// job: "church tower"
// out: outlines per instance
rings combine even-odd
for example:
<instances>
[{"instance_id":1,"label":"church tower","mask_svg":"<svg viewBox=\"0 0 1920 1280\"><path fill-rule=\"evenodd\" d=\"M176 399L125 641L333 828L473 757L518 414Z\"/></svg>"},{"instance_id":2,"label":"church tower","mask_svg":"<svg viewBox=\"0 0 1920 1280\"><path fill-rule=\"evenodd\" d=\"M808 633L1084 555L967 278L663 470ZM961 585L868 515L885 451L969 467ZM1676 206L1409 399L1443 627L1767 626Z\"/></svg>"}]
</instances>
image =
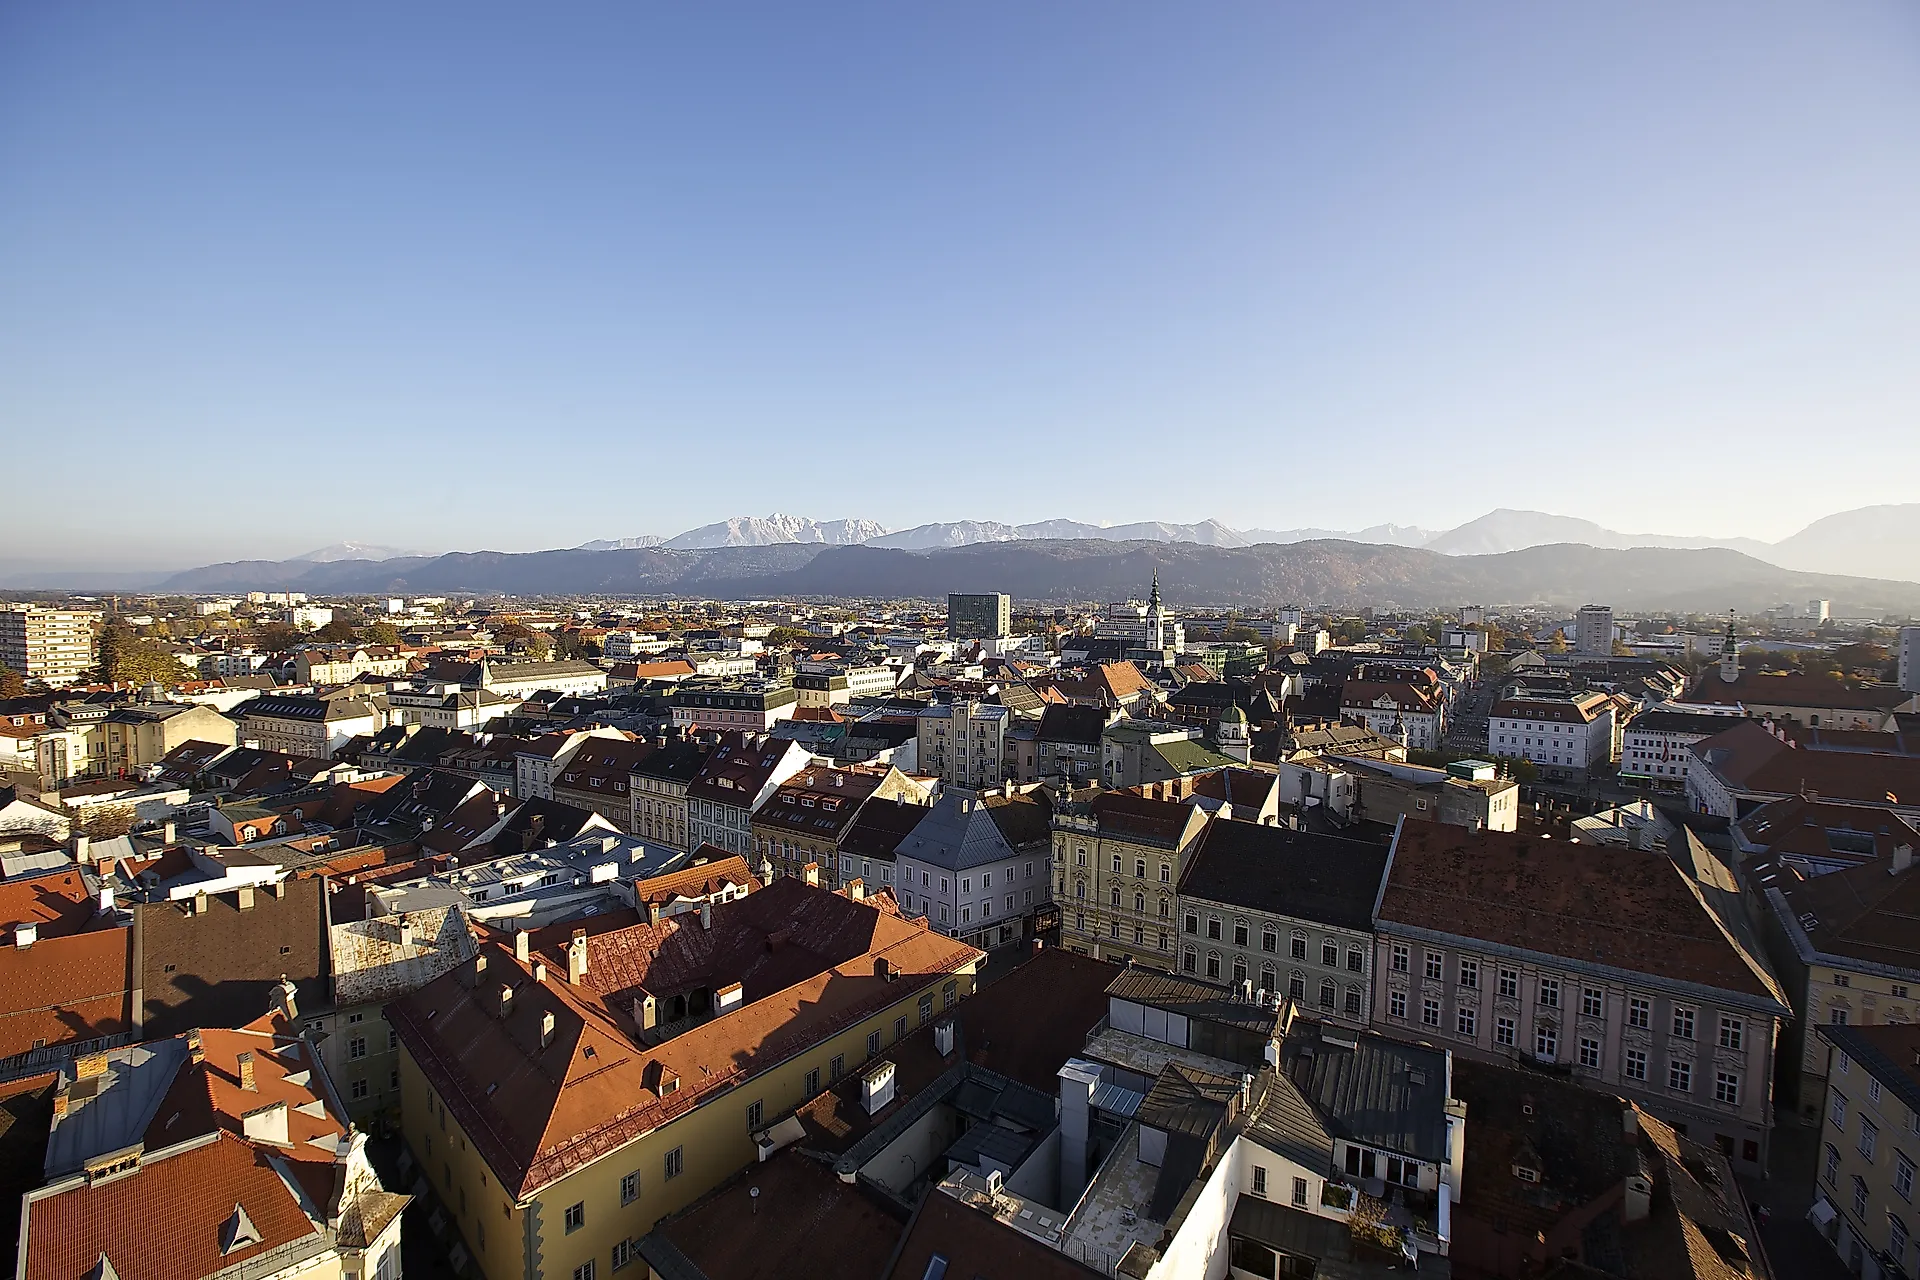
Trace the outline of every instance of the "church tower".
<instances>
[{"instance_id":1,"label":"church tower","mask_svg":"<svg viewBox=\"0 0 1920 1280\"><path fill-rule=\"evenodd\" d=\"M1729 684L1737 682L1740 673L1738 641L1736 636L1732 611L1730 611L1719 667L1719 674L1722 681Z\"/></svg>"},{"instance_id":2,"label":"church tower","mask_svg":"<svg viewBox=\"0 0 1920 1280\"><path fill-rule=\"evenodd\" d=\"M1244 764L1251 762L1251 745L1250 730L1247 715L1237 704L1230 704L1223 712L1216 726L1216 745L1219 752Z\"/></svg>"},{"instance_id":3,"label":"church tower","mask_svg":"<svg viewBox=\"0 0 1920 1280\"><path fill-rule=\"evenodd\" d=\"M1156 568L1153 575L1145 622L1145 649L1165 650L1167 633Z\"/></svg>"}]
</instances>

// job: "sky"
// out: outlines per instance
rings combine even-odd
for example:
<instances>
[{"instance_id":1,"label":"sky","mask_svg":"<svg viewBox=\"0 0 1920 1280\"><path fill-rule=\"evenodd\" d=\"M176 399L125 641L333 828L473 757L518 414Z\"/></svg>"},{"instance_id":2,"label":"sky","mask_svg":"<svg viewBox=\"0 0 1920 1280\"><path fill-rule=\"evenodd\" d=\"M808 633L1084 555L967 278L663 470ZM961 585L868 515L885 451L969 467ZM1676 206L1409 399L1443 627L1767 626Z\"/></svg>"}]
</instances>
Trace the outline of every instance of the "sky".
<instances>
[{"instance_id":1,"label":"sky","mask_svg":"<svg viewBox=\"0 0 1920 1280\"><path fill-rule=\"evenodd\" d=\"M132 567L288 555L345 539L427 551L565 546L777 511L906 526L939 519L1221 520L1237 528L1452 526L1500 505L1582 516L1620 530L1777 539L1837 509L1920 499L1920 14L1912 3L1185 4L1063 1L953 5L0 4L0 471L10 478L0 563Z\"/></svg>"}]
</instances>

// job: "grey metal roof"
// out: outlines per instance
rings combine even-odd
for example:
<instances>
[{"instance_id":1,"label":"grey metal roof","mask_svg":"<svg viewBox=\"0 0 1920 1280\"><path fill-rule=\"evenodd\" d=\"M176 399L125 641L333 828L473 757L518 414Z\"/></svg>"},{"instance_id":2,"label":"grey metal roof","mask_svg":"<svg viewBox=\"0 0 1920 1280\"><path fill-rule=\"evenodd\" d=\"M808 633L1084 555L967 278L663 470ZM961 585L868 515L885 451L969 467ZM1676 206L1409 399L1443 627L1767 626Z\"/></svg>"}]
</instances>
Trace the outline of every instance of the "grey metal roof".
<instances>
[{"instance_id":1,"label":"grey metal roof","mask_svg":"<svg viewBox=\"0 0 1920 1280\"><path fill-rule=\"evenodd\" d=\"M80 1169L87 1160L104 1153L121 1150L140 1140L187 1057L185 1041L175 1038L130 1046L111 1053L103 1074L77 1081L75 1064L65 1064L61 1071L62 1080L70 1083L70 1110L57 1120L48 1137L45 1169L50 1177ZM88 1087L92 1095L81 1096Z\"/></svg>"},{"instance_id":2,"label":"grey metal roof","mask_svg":"<svg viewBox=\"0 0 1920 1280\"><path fill-rule=\"evenodd\" d=\"M1375 1034L1344 1035L1315 1024L1297 1025L1283 1046L1283 1070L1322 1117L1331 1135L1435 1164L1446 1158L1446 1106L1449 1077L1446 1052L1388 1040Z\"/></svg>"},{"instance_id":3,"label":"grey metal roof","mask_svg":"<svg viewBox=\"0 0 1920 1280\"><path fill-rule=\"evenodd\" d=\"M1217 820L1210 824L1191 858L1181 885L1181 896L1364 932L1372 930L1372 913L1388 863L1389 848L1375 843L1256 823Z\"/></svg>"},{"instance_id":4,"label":"grey metal roof","mask_svg":"<svg viewBox=\"0 0 1920 1280\"><path fill-rule=\"evenodd\" d=\"M1267 1076L1267 1088L1245 1131L1247 1139L1314 1173L1325 1175L1333 1171L1334 1141L1321 1117L1290 1079L1278 1072Z\"/></svg>"},{"instance_id":5,"label":"grey metal roof","mask_svg":"<svg viewBox=\"0 0 1920 1280\"><path fill-rule=\"evenodd\" d=\"M896 855L958 871L1016 857L1016 851L1003 835L987 807L971 794L954 789L944 794L896 848Z\"/></svg>"},{"instance_id":6,"label":"grey metal roof","mask_svg":"<svg viewBox=\"0 0 1920 1280\"><path fill-rule=\"evenodd\" d=\"M1243 1002L1229 989L1178 975L1155 971L1140 967L1130 967L1106 987L1108 996L1178 1013L1185 1016L1271 1035L1278 1028L1279 1012L1261 1004Z\"/></svg>"}]
</instances>

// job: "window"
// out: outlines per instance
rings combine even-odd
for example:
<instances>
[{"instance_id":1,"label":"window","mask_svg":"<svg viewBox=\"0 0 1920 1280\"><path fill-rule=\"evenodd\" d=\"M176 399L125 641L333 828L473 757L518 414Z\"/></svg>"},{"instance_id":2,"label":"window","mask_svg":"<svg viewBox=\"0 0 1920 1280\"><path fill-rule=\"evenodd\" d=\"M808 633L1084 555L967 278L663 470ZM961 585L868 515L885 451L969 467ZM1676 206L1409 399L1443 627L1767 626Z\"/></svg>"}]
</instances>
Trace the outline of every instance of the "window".
<instances>
[{"instance_id":1,"label":"window","mask_svg":"<svg viewBox=\"0 0 1920 1280\"><path fill-rule=\"evenodd\" d=\"M1537 1057L1546 1060L1551 1060L1557 1057L1557 1030L1550 1026L1537 1027L1534 1050Z\"/></svg>"},{"instance_id":2,"label":"window","mask_svg":"<svg viewBox=\"0 0 1920 1280\"><path fill-rule=\"evenodd\" d=\"M1856 1218L1864 1218L1866 1212L1868 1196L1867 1183L1859 1176L1855 1174L1852 1178L1852 1210Z\"/></svg>"},{"instance_id":3,"label":"window","mask_svg":"<svg viewBox=\"0 0 1920 1280\"><path fill-rule=\"evenodd\" d=\"M1493 1039L1496 1044L1502 1044L1512 1049L1515 1040L1513 1018L1494 1018L1493 1023Z\"/></svg>"},{"instance_id":4,"label":"window","mask_svg":"<svg viewBox=\"0 0 1920 1280\"><path fill-rule=\"evenodd\" d=\"M1744 1019L1722 1014L1719 1019L1719 1029L1718 1042L1720 1047L1731 1050L1739 1050L1743 1047L1744 1029Z\"/></svg>"},{"instance_id":5,"label":"window","mask_svg":"<svg viewBox=\"0 0 1920 1280\"><path fill-rule=\"evenodd\" d=\"M1645 1080L1647 1076L1647 1054L1641 1049L1628 1049L1626 1059L1619 1072L1630 1080Z\"/></svg>"},{"instance_id":6,"label":"window","mask_svg":"<svg viewBox=\"0 0 1920 1280\"><path fill-rule=\"evenodd\" d=\"M844 1055L835 1055L830 1059L829 1072L829 1082L837 1082L845 1073Z\"/></svg>"},{"instance_id":7,"label":"window","mask_svg":"<svg viewBox=\"0 0 1920 1280\"><path fill-rule=\"evenodd\" d=\"M617 1271L624 1268L638 1258L639 1254L634 1241L630 1240L623 1240L615 1243L612 1249L612 1268Z\"/></svg>"},{"instance_id":8,"label":"window","mask_svg":"<svg viewBox=\"0 0 1920 1280\"><path fill-rule=\"evenodd\" d=\"M1346 957L1347 968L1350 972L1359 973L1364 972L1364 954L1362 949L1356 946L1349 946Z\"/></svg>"},{"instance_id":9,"label":"window","mask_svg":"<svg viewBox=\"0 0 1920 1280\"><path fill-rule=\"evenodd\" d=\"M1889 1229L1889 1253L1892 1258L1904 1260L1909 1237L1907 1229L1903 1221L1890 1213L1888 1217Z\"/></svg>"},{"instance_id":10,"label":"window","mask_svg":"<svg viewBox=\"0 0 1920 1280\"><path fill-rule=\"evenodd\" d=\"M1198 933L1198 915L1189 911L1184 917L1183 924L1185 934L1194 935Z\"/></svg>"},{"instance_id":11,"label":"window","mask_svg":"<svg viewBox=\"0 0 1920 1280\"><path fill-rule=\"evenodd\" d=\"M1436 1027L1440 1026L1440 1003L1437 999L1428 998L1423 1000L1422 1017L1422 1023L1427 1026Z\"/></svg>"},{"instance_id":12,"label":"window","mask_svg":"<svg viewBox=\"0 0 1920 1280\"><path fill-rule=\"evenodd\" d=\"M1848 1025L1849 1010L1842 1007L1833 1007L1830 1012L1830 1024L1835 1025Z\"/></svg>"},{"instance_id":13,"label":"window","mask_svg":"<svg viewBox=\"0 0 1920 1280\"><path fill-rule=\"evenodd\" d=\"M1846 974L1834 974L1832 981L1833 986L1844 988L1850 987L1850 976Z\"/></svg>"},{"instance_id":14,"label":"window","mask_svg":"<svg viewBox=\"0 0 1920 1280\"><path fill-rule=\"evenodd\" d=\"M931 1020L933 1010L931 992L920 996L917 1005L918 1022L923 1025Z\"/></svg>"},{"instance_id":15,"label":"window","mask_svg":"<svg viewBox=\"0 0 1920 1280\"><path fill-rule=\"evenodd\" d=\"M1254 1165L1252 1171L1252 1194L1264 1198L1267 1190L1267 1170L1264 1166Z\"/></svg>"},{"instance_id":16,"label":"window","mask_svg":"<svg viewBox=\"0 0 1920 1280\"><path fill-rule=\"evenodd\" d=\"M1583 986L1582 993L1581 1014L1586 1017L1602 1019L1605 1015L1605 996L1602 990Z\"/></svg>"},{"instance_id":17,"label":"window","mask_svg":"<svg viewBox=\"0 0 1920 1280\"><path fill-rule=\"evenodd\" d=\"M1510 999L1518 999L1519 975L1517 970L1503 968L1499 970L1498 989L1498 995L1503 998Z\"/></svg>"},{"instance_id":18,"label":"window","mask_svg":"<svg viewBox=\"0 0 1920 1280\"><path fill-rule=\"evenodd\" d=\"M1410 968L1410 949L1406 944L1396 943L1392 945L1391 962L1391 969L1396 972L1408 972ZM1304 939L1296 938L1296 958L1302 958L1304 950Z\"/></svg>"},{"instance_id":19,"label":"window","mask_svg":"<svg viewBox=\"0 0 1920 1280\"><path fill-rule=\"evenodd\" d=\"M1222 921L1217 917L1209 917L1207 925L1207 936L1209 940L1220 940L1222 936Z\"/></svg>"},{"instance_id":20,"label":"window","mask_svg":"<svg viewBox=\"0 0 1920 1280\"><path fill-rule=\"evenodd\" d=\"M1641 997L1630 997L1628 1001L1628 1025L1640 1028L1650 1028L1650 1001Z\"/></svg>"},{"instance_id":21,"label":"window","mask_svg":"<svg viewBox=\"0 0 1920 1280\"><path fill-rule=\"evenodd\" d=\"M1691 1040L1695 1035L1695 1011L1691 1008L1683 1006L1675 1006L1672 1015L1672 1033L1675 1037Z\"/></svg>"},{"instance_id":22,"label":"window","mask_svg":"<svg viewBox=\"0 0 1920 1280\"><path fill-rule=\"evenodd\" d=\"M1720 1071L1716 1073L1715 1096L1717 1102L1731 1106L1740 1105L1740 1075L1736 1072Z\"/></svg>"},{"instance_id":23,"label":"window","mask_svg":"<svg viewBox=\"0 0 1920 1280\"><path fill-rule=\"evenodd\" d=\"M957 981L948 981L943 988L943 1008L952 1008L957 1000Z\"/></svg>"},{"instance_id":24,"label":"window","mask_svg":"<svg viewBox=\"0 0 1920 1280\"><path fill-rule=\"evenodd\" d=\"M665 1153L664 1162L664 1176L665 1180L671 1180L679 1176L684 1170L683 1147L677 1147Z\"/></svg>"},{"instance_id":25,"label":"window","mask_svg":"<svg viewBox=\"0 0 1920 1280\"><path fill-rule=\"evenodd\" d=\"M1309 1184L1307 1179L1295 1176L1292 1180L1292 1204L1297 1207L1306 1207L1309 1202Z\"/></svg>"},{"instance_id":26,"label":"window","mask_svg":"<svg viewBox=\"0 0 1920 1280\"><path fill-rule=\"evenodd\" d=\"M564 1216L565 1229L568 1234L578 1230L584 1226L584 1202L577 1202L565 1209Z\"/></svg>"},{"instance_id":27,"label":"window","mask_svg":"<svg viewBox=\"0 0 1920 1280\"><path fill-rule=\"evenodd\" d=\"M1404 992L1394 991L1389 994L1389 1013L1392 1018L1404 1020L1406 1016L1407 1008L1406 996Z\"/></svg>"},{"instance_id":28,"label":"window","mask_svg":"<svg viewBox=\"0 0 1920 1280\"><path fill-rule=\"evenodd\" d=\"M1560 983L1558 979L1541 978L1538 985L1538 1002L1542 1007L1555 1008L1560 1007Z\"/></svg>"},{"instance_id":29,"label":"window","mask_svg":"<svg viewBox=\"0 0 1920 1280\"><path fill-rule=\"evenodd\" d=\"M1206 974L1211 979L1218 979L1220 975L1220 958L1218 954L1209 952L1206 963Z\"/></svg>"},{"instance_id":30,"label":"window","mask_svg":"<svg viewBox=\"0 0 1920 1280\"><path fill-rule=\"evenodd\" d=\"M1195 973L1197 966L1197 954L1192 947L1184 948L1182 964L1183 970L1188 973Z\"/></svg>"},{"instance_id":31,"label":"window","mask_svg":"<svg viewBox=\"0 0 1920 1280\"><path fill-rule=\"evenodd\" d=\"M1249 937L1248 925L1244 922L1236 922L1234 929L1234 945L1244 947L1248 945Z\"/></svg>"},{"instance_id":32,"label":"window","mask_svg":"<svg viewBox=\"0 0 1920 1280\"><path fill-rule=\"evenodd\" d=\"M1166 862L1159 863L1159 879L1161 883L1171 883L1171 869L1170 864Z\"/></svg>"},{"instance_id":33,"label":"window","mask_svg":"<svg viewBox=\"0 0 1920 1280\"><path fill-rule=\"evenodd\" d=\"M1477 960L1463 959L1459 963L1459 986L1470 989L1479 989L1479 964Z\"/></svg>"},{"instance_id":34,"label":"window","mask_svg":"<svg viewBox=\"0 0 1920 1280\"><path fill-rule=\"evenodd\" d=\"M1236 988L1248 979L1248 971L1246 961L1242 958L1236 957L1233 963L1233 978Z\"/></svg>"},{"instance_id":35,"label":"window","mask_svg":"<svg viewBox=\"0 0 1920 1280\"><path fill-rule=\"evenodd\" d=\"M1459 1034L1470 1037L1476 1035L1477 1019L1477 1014L1475 1010L1468 1008L1462 1008L1457 1011L1457 1029Z\"/></svg>"},{"instance_id":36,"label":"window","mask_svg":"<svg viewBox=\"0 0 1920 1280\"><path fill-rule=\"evenodd\" d=\"M1263 930L1261 940L1261 951L1270 954L1277 952L1277 933L1273 928L1269 927Z\"/></svg>"},{"instance_id":37,"label":"window","mask_svg":"<svg viewBox=\"0 0 1920 1280\"><path fill-rule=\"evenodd\" d=\"M1334 1009L1336 1001L1337 987L1334 981L1330 979L1326 979L1321 982L1318 997L1319 1007L1328 1010Z\"/></svg>"},{"instance_id":38,"label":"window","mask_svg":"<svg viewBox=\"0 0 1920 1280\"><path fill-rule=\"evenodd\" d=\"M757 1100L747 1106L746 1113L747 1126L750 1131L759 1129L763 1127L763 1100Z\"/></svg>"},{"instance_id":39,"label":"window","mask_svg":"<svg viewBox=\"0 0 1920 1280\"><path fill-rule=\"evenodd\" d=\"M1601 1057L1600 1041L1589 1037L1582 1037L1579 1041L1579 1063L1582 1068L1591 1070L1599 1068Z\"/></svg>"},{"instance_id":40,"label":"window","mask_svg":"<svg viewBox=\"0 0 1920 1280\"><path fill-rule=\"evenodd\" d=\"M1121 873L1122 869L1122 862L1121 858L1117 853L1111 856L1111 872L1117 875Z\"/></svg>"},{"instance_id":41,"label":"window","mask_svg":"<svg viewBox=\"0 0 1920 1280\"><path fill-rule=\"evenodd\" d=\"M1844 1133L1846 1125L1847 1099L1844 1095L1834 1091L1831 1098L1830 1109L1830 1120L1835 1128Z\"/></svg>"},{"instance_id":42,"label":"window","mask_svg":"<svg viewBox=\"0 0 1920 1280\"><path fill-rule=\"evenodd\" d=\"M1690 1093L1692 1088L1691 1081L1692 1063L1682 1060L1674 1060L1669 1062L1669 1089L1675 1092Z\"/></svg>"},{"instance_id":43,"label":"window","mask_svg":"<svg viewBox=\"0 0 1920 1280\"><path fill-rule=\"evenodd\" d=\"M351 1081L350 1090L351 1097L357 1100L364 1099L369 1096L369 1085L365 1079L356 1079Z\"/></svg>"},{"instance_id":44,"label":"window","mask_svg":"<svg viewBox=\"0 0 1920 1280\"><path fill-rule=\"evenodd\" d=\"M1877 1127L1864 1114L1860 1121L1860 1132L1857 1147L1860 1154L1870 1163L1875 1159L1877 1148Z\"/></svg>"},{"instance_id":45,"label":"window","mask_svg":"<svg viewBox=\"0 0 1920 1280\"><path fill-rule=\"evenodd\" d=\"M1363 1000L1361 989L1357 986L1349 986L1345 996L1344 1009L1347 1016L1356 1018L1361 1016Z\"/></svg>"},{"instance_id":46,"label":"window","mask_svg":"<svg viewBox=\"0 0 1920 1280\"><path fill-rule=\"evenodd\" d=\"M1835 1185L1840 1159L1839 1153L1835 1144L1827 1143L1824 1148L1825 1152L1822 1175L1822 1179L1830 1186Z\"/></svg>"},{"instance_id":47,"label":"window","mask_svg":"<svg viewBox=\"0 0 1920 1280\"><path fill-rule=\"evenodd\" d=\"M1337 966L1339 959L1338 945L1331 939L1323 940L1322 949L1322 963L1325 967L1332 968Z\"/></svg>"},{"instance_id":48,"label":"window","mask_svg":"<svg viewBox=\"0 0 1920 1280\"><path fill-rule=\"evenodd\" d=\"M595 1280L595 1261L591 1259L575 1267L572 1272L572 1280Z\"/></svg>"},{"instance_id":49,"label":"window","mask_svg":"<svg viewBox=\"0 0 1920 1280\"><path fill-rule=\"evenodd\" d=\"M638 1198L640 1190L640 1174L636 1171L623 1176L620 1189L622 1206L628 1205Z\"/></svg>"},{"instance_id":50,"label":"window","mask_svg":"<svg viewBox=\"0 0 1920 1280\"><path fill-rule=\"evenodd\" d=\"M1896 1153L1893 1186L1896 1193L1904 1200L1911 1202L1913 1198L1913 1189L1915 1169L1915 1163L1904 1154Z\"/></svg>"},{"instance_id":51,"label":"window","mask_svg":"<svg viewBox=\"0 0 1920 1280\"><path fill-rule=\"evenodd\" d=\"M348 1043L348 1056L350 1060L364 1059L367 1055L367 1043L365 1037L352 1037Z\"/></svg>"}]
</instances>

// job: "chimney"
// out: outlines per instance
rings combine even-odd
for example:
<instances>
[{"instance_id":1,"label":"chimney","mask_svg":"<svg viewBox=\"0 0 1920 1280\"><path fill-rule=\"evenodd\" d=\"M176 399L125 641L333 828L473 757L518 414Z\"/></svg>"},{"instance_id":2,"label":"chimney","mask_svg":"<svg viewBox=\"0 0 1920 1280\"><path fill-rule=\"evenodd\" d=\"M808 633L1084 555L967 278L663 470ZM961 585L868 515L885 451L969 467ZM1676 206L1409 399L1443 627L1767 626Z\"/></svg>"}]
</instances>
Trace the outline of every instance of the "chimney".
<instances>
[{"instance_id":1,"label":"chimney","mask_svg":"<svg viewBox=\"0 0 1920 1280\"><path fill-rule=\"evenodd\" d=\"M98 895L99 912L104 913L112 912L115 908L115 889L110 885L105 885L100 888Z\"/></svg>"},{"instance_id":2,"label":"chimney","mask_svg":"<svg viewBox=\"0 0 1920 1280\"><path fill-rule=\"evenodd\" d=\"M239 1087L246 1091L257 1091L254 1054L250 1049L239 1053L237 1060Z\"/></svg>"},{"instance_id":3,"label":"chimney","mask_svg":"<svg viewBox=\"0 0 1920 1280\"><path fill-rule=\"evenodd\" d=\"M163 822L162 831L162 846L172 846L177 840L177 826L175 820L169 818Z\"/></svg>"},{"instance_id":4,"label":"chimney","mask_svg":"<svg viewBox=\"0 0 1920 1280\"><path fill-rule=\"evenodd\" d=\"M205 1056L201 1032L197 1027L189 1031L187 1035L187 1044L190 1061L195 1065L205 1062Z\"/></svg>"},{"instance_id":5,"label":"chimney","mask_svg":"<svg viewBox=\"0 0 1920 1280\"><path fill-rule=\"evenodd\" d=\"M657 901L650 901L647 905L647 913L649 925L657 928L661 922L662 914L661 904Z\"/></svg>"},{"instance_id":6,"label":"chimney","mask_svg":"<svg viewBox=\"0 0 1920 1280\"><path fill-rule=\"evenodd\" d=\"M73 849L75 861L84 864L88 858L90 842L90 838L85 835L74 836Z\"/></svg>"},{"instance_id":7,"label":"chimney","mask_svg":"<svg viewBox=\"0 0 1920 1280\"><path fill-rule=\"evenodd\" d=\"M277 1012L289 1022L295 1022L298 1018L297 989L284 973L273 989L270 999L270 1012Z\"/></svg>"},{"instance_id":8,"label":"chimney","mask_svg":"<svg viewBox=\"0 0 1920 1280\"><path fill-rule=\"evenodd\" d=\"M68 1090L63 1087L56 1094L53 1104L53 1113L56 1121L69 1115L70 1101Z\"/></svg>"},{"instance_id":9,"label":"chimney","mask_svg":"<svg viewBox=\"0 0 1920 1280\"><path fill-rule=\"evenodd\" d=\"M1907 870L1913 864L1913 846L1909 842L1895 847L1890 868L1891 874L1899 874Z\"/></svg>"},{"instance_id":10,"label":"chimney","mask_svg":"<svg viewBox=\"0 0 1920 1280\"><path fill-rule=\"evenodd\" d=\"M398 943L403 948L411 946L413 942L413 927L411 922L402 916L398 923Z\"/></svg>"},{"instance_id":11,"label":"chimney","mask_svg":"<svg viewBox=\"0 0 1920 1280\"><path fill-rule=\"evenodd\" d=\"M651 993L635 998L633 1005L633 1015L636 1026L644 1033L653 1031L658 1026L657 1000Z\"/></svg>"},{"instance_id":12,"label":"chimney","mask_svg":"<svg viewBox=\"0 0 1920 1280\"><path fill-rule=\"evenodd\" d=\"M547 972L546 967L542 961L535 961L533 965L533 980L537 983L544 983L547 976Z\"/></svg>"},{"instance_id":13,"label":"chimney","mask_svg":"<svg viewBox=\"0 0 1920 1280\"><path fill-rule=\"evenodd\" d=\"M554 1014L550 1011L542 1013L540 1025L540 1043L542 1050L550 1045L554 1039L556 1028L556 1020Z\"/></svg>"},{"instance_id":14,"label":"chimney","mask_svg":"<svg viewBox=\"0 0 1920 1280\"><path fill-rule=\"evenodd\" d=\"M13 934L14 946L21 951L32 947L37 939L37 925L30 923L15 925Z\"/></svg>"},{"instance_id":15,"label":"chimney","mask_svg":"<svg viewBox=\"0 0 1920 1280\"><path fill-rule=\"evenodd\" d=\"M196 892L192 900L191 911L193 915L204 915L207 910L208 900L206 893L202 892Z\"/></svg>"},{"instance_id":16,"label":"chimney","mask_svg":"<svg viewBox=\"0 0 1920 1280\"><path fill-rule=\"evenodd\" d=\"M810 887L818 887L820 882L820 869L818 863L810 861L803 867L802 872L805 883Z\"/></svg>"},{"instance_id":17,"label":"chimney","mask_svg":"<svg viewBox=\"0 0 1920 1280\"><path fill-rule=\"evenodd\" d=\"M81 1056L75 1060L75 1074L77 1079L88 1079L103 1076L106 1072L108 1059L106 1053L93 1053Z\"/></svg>"},{"instance_id":18,"label":"chimney","mask_svg":"<svg viewBox=\"0 0 1920 1280\"><path fill-rule=\"evenodd\" d=\"M854 901L864 901L865 893L863 881L857 877L850 880L846 886L847 896Z\"/></svg>"},{"instance_id":19,"label":"chimney","mask_svg":"<svg viewBox=\"0 0 1920 1280\"><path fill-rule=\"evenodd\" d=\"M710 930L712 923L712 904L710 898L701 903L700 912L701 926L703 930Z\"/></svg>"},{"instance_id":20,"label":"chimney","mask_svg":"<svg viewBox=\"0 0 1920 1280\"><path fill-rule=\"evenodd\" d=\"M243 911L250 910L254 905L254 888L250 885L241 885L236 891L236 903L237 909Z\"/></svg>"},{"instance_id":21,"label":"chimney","mask_svg":"<svg viewBox=\"0 0 1920 1280\"><path fill-rule=\"evenodd\" d=\"M499 989L497 1006L499 1015L503 1020L510 1015L514 997L514 988L509 984L503 983Z\"/></svg>"},{"instance_id":22,"label":"chimney","mask_svg":"<svg viewBox=\"0 0 1920 1280\"><path fill-rule=\"evenodd\" d=\"M516 959L524 964L530 960L530 943L528 931L524 929L516 930L514 942L514 950Z\"/></svg>"},{"instance_id":23,"label":"chimney","mask_svg":"<svg viewBox=\"0 0 1920 1280\"><path fill-rule=\"evenodd\" d=\"M569 985L580 986L588 970L587 932L583 929L577 929L573 932L568 948L567 956Z\"/></svg>"}]
</instances>

